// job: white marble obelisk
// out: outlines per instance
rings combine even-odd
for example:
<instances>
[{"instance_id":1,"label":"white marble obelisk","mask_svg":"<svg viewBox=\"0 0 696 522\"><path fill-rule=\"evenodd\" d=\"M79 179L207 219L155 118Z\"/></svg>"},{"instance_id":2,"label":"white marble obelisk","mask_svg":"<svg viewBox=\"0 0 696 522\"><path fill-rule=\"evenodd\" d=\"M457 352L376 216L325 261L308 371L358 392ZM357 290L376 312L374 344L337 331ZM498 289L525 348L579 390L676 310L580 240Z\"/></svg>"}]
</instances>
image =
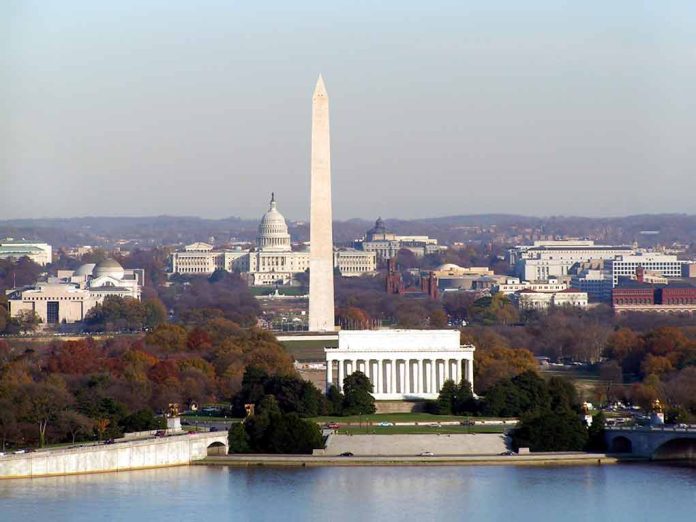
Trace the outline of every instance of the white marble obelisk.
<instances>
[{"instance_id":1,"label":"white marble obelisk","mask_svg":"<svg viewBox=\"0 0 696 522\"><path fill-rule=\"evenodd\" d=\"M312 100L311 176L310 249L309 316L309 331L316 332L335 331L334 310L332 213L331 184L329 106L328 97L323 80L320 74L316 84Z\"/></svg>"}]
</instances>

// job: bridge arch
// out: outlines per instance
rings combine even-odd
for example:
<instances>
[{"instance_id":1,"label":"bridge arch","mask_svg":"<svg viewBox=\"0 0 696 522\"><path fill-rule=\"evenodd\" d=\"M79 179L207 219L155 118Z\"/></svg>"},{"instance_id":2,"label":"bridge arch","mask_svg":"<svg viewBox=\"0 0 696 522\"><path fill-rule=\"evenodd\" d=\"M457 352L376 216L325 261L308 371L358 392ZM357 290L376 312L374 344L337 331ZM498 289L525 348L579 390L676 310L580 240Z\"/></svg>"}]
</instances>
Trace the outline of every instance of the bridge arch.
<instances>
[{"instance_id":1,"label":"bridge arch","mask_svg":"<svg viewBox=\"0 0 696 522\"><path fill-rule=\"evenodd\" d=\"M227 445L219 441L215 441L207 446L207 456L222 456L227 455L228 452Z\"/></svg>"},{"instance_id":2,"label":"bridge arch","mask_svg":"<svg viewBox=\"0 0 696 522\"><path fill-rule=\"evenodd\" d=\"M671 439L657 447L651 456L651 460L696 460L696 438L687 438L679 437Z\"/></svg>"},{"instance_id":3,"label":"bridge arch","mask_svg":"<svg viewBox=\"0 0 696 522\"><path fill-rule=\"evenodd\" d=\"M615 437L610 441L609 450L610 453L633 453L633 443L628 437L621 435Z\"/></svg>"}]
</instances>

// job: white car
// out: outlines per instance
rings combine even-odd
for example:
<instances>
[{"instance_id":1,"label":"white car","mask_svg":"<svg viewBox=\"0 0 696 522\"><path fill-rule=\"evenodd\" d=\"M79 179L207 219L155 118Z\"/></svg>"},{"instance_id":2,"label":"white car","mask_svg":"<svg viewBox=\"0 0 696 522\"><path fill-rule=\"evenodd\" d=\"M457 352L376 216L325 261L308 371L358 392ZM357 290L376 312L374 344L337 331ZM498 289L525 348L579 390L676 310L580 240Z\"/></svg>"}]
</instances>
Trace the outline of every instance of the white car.
<instances>
[{"instance_id":1,"label":"white car","mask_svg":"<svg viewBox=\"0 0 696 522\"><path fill-rule=\"evenodd\" d=\"M429 451L424 451L419 454L419 456L434 456L434 453Z\"/></svg>"},{"instance_id":2,"label":"white car","mask_svg":"<svg viewBox=\"0 0 696 522\"><path fill-rule=\"evenodd\" d=\"M396 425L392 422L383 421L378 423L377 426L382 427L390 427Z\"/></svg>"}]
</instances>

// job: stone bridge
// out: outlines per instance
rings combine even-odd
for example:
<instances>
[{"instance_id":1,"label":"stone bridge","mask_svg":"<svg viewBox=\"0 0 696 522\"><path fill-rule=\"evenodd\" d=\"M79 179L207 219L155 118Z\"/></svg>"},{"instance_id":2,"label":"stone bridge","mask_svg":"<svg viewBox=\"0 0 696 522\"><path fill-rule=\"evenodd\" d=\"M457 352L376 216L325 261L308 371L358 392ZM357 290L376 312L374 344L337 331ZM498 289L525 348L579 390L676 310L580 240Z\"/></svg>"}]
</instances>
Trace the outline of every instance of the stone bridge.
<instances>
[{"instance_id":1,"label":"stone bridge","mask_svg":"<svg viewBox=\"0 0 696 522\"><path fill-rule=\"evenodd\" d=\"M667 426L654 426L652 427L631 427L607 428L605 432L605 438L608 453L623 454L655 460L696 460L696 427L692 426L687 427Z\"/></svg>"},{"instance_id":2,"label":"stone bridge","mask_svg":"<svg viewBox=\"0 0 696 522\"><path fill-rule=\"evenodd\" d=\"M115 444L91 443L69 448L46 449L28 453L4 455L0 456L0 479L9 478L22 478L122 471L190 464L210 456L227 455L227 432L209 432L190 434L181 433L162 437L149 436L148 431L144 437L135 439L125 438L117 440Z\"/></svg>"}]
</instances>

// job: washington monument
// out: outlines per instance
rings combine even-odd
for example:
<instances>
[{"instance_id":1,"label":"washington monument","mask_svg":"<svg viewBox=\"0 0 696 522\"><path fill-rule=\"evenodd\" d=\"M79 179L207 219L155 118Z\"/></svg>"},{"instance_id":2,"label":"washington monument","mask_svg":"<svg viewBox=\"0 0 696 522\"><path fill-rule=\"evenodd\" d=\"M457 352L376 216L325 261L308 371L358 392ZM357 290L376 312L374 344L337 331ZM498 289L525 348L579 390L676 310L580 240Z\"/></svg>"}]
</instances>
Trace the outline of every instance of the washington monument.
<instances>
[{"instance_id":1,"label":"washington monument","mask_svg":"<svg viewBox=\"0 0 696 522\"><path fill-rule=\"evenodd\" d=\"M316 84L312 100L311 174L310 247L309 322L309 332L335 331L334 309L333 261L332 215L330 149L329 101L323 79L320 74Z\"/></svg>"}]
</instances>

